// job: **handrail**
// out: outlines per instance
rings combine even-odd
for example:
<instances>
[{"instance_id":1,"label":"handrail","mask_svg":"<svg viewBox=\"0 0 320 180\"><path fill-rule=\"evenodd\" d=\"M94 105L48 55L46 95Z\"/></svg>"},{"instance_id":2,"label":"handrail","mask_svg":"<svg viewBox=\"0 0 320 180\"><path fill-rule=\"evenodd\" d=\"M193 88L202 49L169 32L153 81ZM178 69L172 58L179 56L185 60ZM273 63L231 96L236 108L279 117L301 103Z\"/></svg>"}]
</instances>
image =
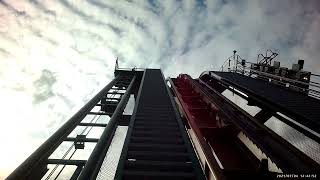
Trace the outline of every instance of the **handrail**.
<instances>
[{"instance_id":1,"label":"handrail","mask_svg":"<svg viewBox=\"0 0 320 180\"><path fill-rule=\"evenodd\" d=\"M145 68L117 68L116 70L130 71L134 71L139 70L143 71Z\"/></svg>"},{"instance_id":2,"label":"handrail","mask_svg":"<svg viewBox=\"0 0 320 180\"><path fill-rule=\"evenodd\" d=\"M111 117L100 138L93 150L88 160L80 174L78 178L78 180L89 180L96 179L97 176L102 164L103 160L110 145L113 137L116 130L117 125L116 127L117 122L122 114L124 110L132 92L133 87L136 81L137 77L135 74L132 78L130 83L125 93L121 99L114 112Z\"/></svg>"},{"instance_id":3,"label":"handrail","mask_svg":"<svg viewBox=\"0 0 320 180\"><path fill-rule=\"evenodd\" d=\"M234 71L236 70L231 70L228 72L234 73L238 73L246 75L249 74L249 76L253 74L250 72L254 72L257 74L264 76L264 77L273 78L273 81L284 83L292 83L304 85L315 88L316 89L306 88L302 88L298 86L291 84L289 84L289 86L299 90L300 91L304 91L309 93L307 94L311 97L315 98L320 99L320 83L313 82L307 83L291 79L284 77L274 75L267 73L254 70L250 69L245 69L244 71L247 73L243 73L243 71L238 71L240 70ZM211 71L203 71L199 77L203 76L205 74L210 74Z\"/></svg>"},{"instance_id":4,"label":"handrail","mask_svg":"<svg viewBox=\"0 0 320 180\"><path fill-rule=\"evenodd\" d=\"M292 83L309 86L308 88L302 88L292 84L289 84L290 87L293 87L298 89L304 91L308 92L308 95L312 97L317 98L319 99L320 93L320 85L317 85L320 83L312 82L308 83L299 81L292 79L291 79L284 77L274 75L267 73L254 70L250 69L249 71L255 72L256 73L260 75L262 75L266 77L270 77L276 80L273 81L275 81L285 83ZM317 89L318 90L312 89L310 87L313 87ZM311 91L314 94L310 94ZM315 94L317 95L314 95Z\"/></svg>"},{"instance_id":5,"label":"handrail","mask_svg":"<svg viewBox=\"0 0 320 180\"><path fill-rule=\"evenodd\" d=\"M229 62L228 68L229 72L231 67L235 67L236 67L237 70L237 67L241 67L242 66L238 66L239 62L240 64L242 60L244 60L240 55L236 54L233 55L226 59L222 66L221 66L220 70L223 71L224 71L224 67L227 62ZM232 63L232 66L231 65Z\"/></svg>"},{"instance_id":6,"label":"handrail","mask_svg":"<svg viewBox=\"0 0 320 180\"><path fill-rule=\"evenodd\" d=\"M117 70L130 71L134 71L139 70L143 71L146 69L144 68L136 68L138 67L130 68L119 68L119 61L117 56L115 66L115 72Z\"/></svg>"},{"instance_id":7,"label":"handrail","mask_svg":"<svg viewBox=\"0 0 320 180\"><path fill-rule=\"evenodd\" d=\"M266 76L267 77L271 77L277 79L281 81L286 81L290 83L300 84L303 85L315 87L320 89L320 83L309 81L308 83L284 77L282 77L259 71L249 68L248 69L246 65L239 66L240 63L244 63L240 60L245 60L242 58L237 54L235 53L238 51L233 51L234 54L226 59L220 69L220 71L224 71L224 68L228 61L229 63L228 68L228 72L234 72L239 73L238 68L241 69L240 73L243 74L245 74L245 72L249 72L249 75L253 74L251 73L253 72L257 74ZM264 55L260 53L257 58L257 63L259 63L259 57L262 56L265 60L266 56L267 58L271 58L271 61L276 55L277 57L278 53L276 53L269 49L268 48L265 55ZM320 75L311 73L311 76L318 77L320 77ZM245 62L245 64L255 64L250 62L249 62ZM309 88L303 88L304 90L309 91ZM272 53L270 54L272 55L268 56L268 52ZM319 93L320 95L320 90Z\"/></svg>"},{"instance_id":8,"label":"handrail","mask_svg":"<svg viewBox=\"0 0 320 180\"><path fill-rule=\"evenodd\" d=\"M267 73L263 72L250 69L250 71L252 71L258 74L260 74L264 75L268 77L279 78L277 79L284 80L290 82L296 83L304 85L310 85L310 83L307 83L303 82L288 78L275 75L274 75ZM311 85L319 88L320 88L320 86L315 85Z\"/></svg>"},{"instance_id":9,"label":"handrail","mask_svg":"<svg viewBox=\"0 0 320 180\"><path fill-rule=\"evenodd\" d=\"M224 71L224 67L228 61L230 61L229 62L228 72L232 72L239 73L250 76L254 73L259 75L263 77L272 78L274 82L275 81L283 83L289 83L289 86L294 88L299 90L300 91L308 92L308 95L315 98L319 99L320 95L320 83L311 81L308 83L292 79L285 77L275 75L259 71L251 69L252 68L247 68L247 66L237 66L240 64L239 63L238 58L243 59L238 55L234 54L234 55L229 57L223 64L219 70ZM296 85L304 85L308 87L309 87L309 88L303 88ZM231 58L233 58L233 67L231 70L231 65L230 63L232 60ZM315 74L311 74L311 76L320 77L320 75ZM249 62L248 62L244 62L247 64L253 64ZM317 89L311 89L310 87L313 87ZM235 65L234 61L237 61ZM240 67L240 72L238 68L238 67ZM203 74L203 72L200 76L200 78Z\"/></svg>"}]
</instances>

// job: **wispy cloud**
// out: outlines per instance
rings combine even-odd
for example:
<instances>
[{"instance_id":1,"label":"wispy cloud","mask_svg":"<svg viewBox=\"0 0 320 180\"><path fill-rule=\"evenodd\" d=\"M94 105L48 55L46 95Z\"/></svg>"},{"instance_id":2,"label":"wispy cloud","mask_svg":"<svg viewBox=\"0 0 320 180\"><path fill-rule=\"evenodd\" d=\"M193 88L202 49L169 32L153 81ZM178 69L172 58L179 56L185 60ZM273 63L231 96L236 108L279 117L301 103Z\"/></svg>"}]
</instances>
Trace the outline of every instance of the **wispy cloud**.
<instances>
[{"instance_id":1,"label":"wispy cloud","mask_svg":"<svg viewBox=\"0 0 320 180\"><path fill-rule=\"evenodd\" d=\"M40 2L36 0L29 0L30 3L36 7L36 9L37 9L44 13L49 15L56 16L56 12L52 10L49 9Z\"/></svg>"},{"instance_id":2,"label":"wispy cloud","mask_svg":"<svg viewBox=\"0 0 320 180\"><path fill-rule=\"evenodd\" d=\"M44 69L41 74L40 78L34 81L33 84L34 86L37 90L33 96L34 100L32 102L36 104L46 100L52 96L54 95L52 88L53 85L56 81L56 79L53 73L50 71L46 69Z\"/></svg>"}]
</instances>

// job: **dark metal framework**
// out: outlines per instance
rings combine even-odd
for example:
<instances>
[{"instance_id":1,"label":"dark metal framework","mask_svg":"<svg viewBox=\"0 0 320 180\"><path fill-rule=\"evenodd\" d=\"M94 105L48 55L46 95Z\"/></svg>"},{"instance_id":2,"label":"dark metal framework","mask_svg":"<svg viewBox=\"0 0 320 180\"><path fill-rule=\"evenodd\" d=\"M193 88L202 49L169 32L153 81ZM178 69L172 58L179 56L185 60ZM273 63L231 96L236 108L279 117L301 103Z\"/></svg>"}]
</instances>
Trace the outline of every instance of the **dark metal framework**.
<instances>
[{"instance_id":1,"label":"dark metal framework","mask_svg":"<svg viewBox=\"0 0 320 180\"><path fill-rule=\"evenodd\" d=\"M303 70L304 60L298 60L298 64L293 64L292 69L288 69L287 67L281 67L279 61L274 61L273 66L272 63L273 59L279 54L274 52L270 50L267 50L265 55L259 54L257 58L257 63L249 62L242 58L234 51L234 55L228 58L224 63L220 69L220 72L226 71L227 72L234 72L246 75L247 76L252 77L276 84L280 86L286 87L292 90L296 91L301 92L315 98L320 99L320 88L319 83L312 80L314 78L319 76L317 75Z\"/></svg>"},{"instance_id":2,"label":"dark metal framework","mask_svg":"<svg viewBox=\"0 0 320 180\"><path fill-rule=\"evenodd\" d=\"M115 179L200 179L205 179L203 172L197 158L181 120L169 90L165 83L163 75L159 69L147 69L144 74L137 99L137 104L135 107L133 115L130 121L129 128L120 159Z\"/></svg>"},{"instance_id":3,"label":"dark metal framework","mask_svg":"<svg viewBox=\"0 0 320 180\"><path fill-rule=\"evenodd\" d=\"M221 72L213 72L203 73L197 81L186 75L180 76L176 79L169 79L171 86L168 86L160 69L119 69L116 63L115 78L73 116L14 171L6 178L10 180L30 179L34 180L41 179L48 171L47 165L70 165L78 167L73 173L71 179L91 180L96 179L117 127L121 125L129 126L117 169L115 179L195 179L204 180L212 168L216 171L218 179L231 179L239 177L269 177L268 160L259 160L250 153L234 136L241 131L269 157L284 172L290 173L294 172L311 173L315 171L320 171L318 164L277 135L263 126L264 122L272 116L278 116L277 111L282 113L311 129L319 133L320 125L319 102L305 95L301 95L270 84L250 78L240 74ZM78 160L69 158L51 159L51 154L65 141L71 141L75 150L83 149L86 143L97 143L87 160ZM246 99L250 105L258 105L263 108L254 118L220 94L226 89L229 89ZM100 138L87 138L85 134L79 134L75 137L70 137L70 133L80 126L85 127L100 127L105 128ZM224 156L225 169L221 168L212 150L220 147L219 143L230 143L228 147L233 148L233 142L240 152L233 151L235 156L223 155L221 149L216 149L218 155ZM186 127L193 130L209 163L202 166L196 153ZM110 116L109 123L81 122L87 115L96 116ZM123 112L131 95L135 96L135 103L133 115L124 115ZM304 101L311 102L314 109L303 108ZM93 107L101 107L99 112L92 112ZM308 134L319 142L319 138L311 133ZM217 144L214 143L218 137L222 139ZM300 132L308 133L305 129L300 128ZM244 94L240 93L232 88L240 89ZM275 98L274 92L282 94ZM247 164L246 168L242 168L241 164Z\"/></svg>"},{"instance_id":4,"label":"dark metal framework","mask_svg":"<svg viewBox=\"0 0 320 180\"><path fill-rule=\"evenodd\" d=\"M270 83L257 79L246 76L238 73L226 72L208 72L203 74L200 78L201 79L209 84L214 84L215 87L220 86L220 88L228 89L236 93L248 101L249 105L256 105L262 108L263 110L268 112L269 116L272 115L278 118L299 131L318 142L320 142L318 136L293 122L276 113L279 112L299 123L312 130L319 134L320 134L320 121L319 123L320 115L320 100L292 90ZM244 96L238 92L233 89L234 87L247 95L248 96Z\"/></svg>"},{"instance_id":5,"label":"dark metal framework","mask_svg":"<svg viewBox=\"0 0 320 180\"><path fill-rule=\"evenodd\" d=\"M189 179L205 179L200 165L174 103L171 95L165 83L161 70L157 69L151 69L143 70L135 68L133 69L117 69L115 71L115 78L82 108L15 170L6 179L33 179L31 180L41 179L48 171L47 165L67 165L78 166L73 173L71 179L78 179L83 180L96 179L115 132L118 125L129 125L129 129L115 179L150 178ZM49 157L60 145L64 141L74 142L73 146L75 150L84 149L85 143L91 142L96 144L88 160L77 160L69 158L51 159ZM75 137L69 137L69 135L77 126L90 127L103 127L104 130L100 138L87 138L85 134L80 134ZM110 116L109 123L81 122L87 115L96 116ZM132 116L122 114L131 94L135 96L135 108ZM100 112L95 112L91 111L95 107L100 107ZM134 157L135 161L128 161ZM55 171L51 171L50 175ZM57 174L60 175L61 171Z\"/></svg>"},{"instance_id":6,"label":"dark metal framework","mask_svg":"<svg viewBox=\"0 0 320 180\"><path fill-rule=\"evenodd\" d=\"M128 124L128 115L123 115L123 111L128 101L131 94L136 94L137 90L136 86L140 83L142 72L133 70L125 71L117 70L115 73L115 78L85 105L46 141L17 168L7 177L8 180L25 179L33 180L40 179L48 172L47 165L50 164L74 165L78 167L74 172L71 179L95 179L107 150L113 137L117 125ZM74 142L73 146L75 150L83 149L86 142L90 142L97 143L87 162L83 160L59 159L49 159L50 155L65 141L70 141ZM78 126L93 127L106 127L99 139L89 138L82 134L75 137L68 137L71 132ZM111 116L108 124L97 123L93 122L87 123L81 121L88 115ZM99 112L91 112L96 105L102 108Z\"/></svg>"},{"instance_id":7,"label":"dark metal framework","mask_svg":"<svg viewBox=\"0 0 320 180\"><path fill-rule=\"evenodd\" d=\"M273 59L279 55L278 53L271 51L273 50L268 49L265 54L264 56L262 53L258 54L257 59L257 63L260 64L270 65L271 67L271 63ZM263 58L260 58L261 57Z\"/></svg>"},{"instance_id":8,"label":"dark metal framework","mask_svg":"<svg viewBox=\"0 0 320 180\"><path fill-rule=\"evenodd\" d=\"M243 145L236 136L241 131L284 172L289 173L298 172L303 173L316 172L320 169L319 165L310 158L276 134L267 128L263 126L263 124L234 104L215 90L217 86L209 83L207 77L203 77L198 80L193 80L189 75L181 75L175 79L169 79L170 84L178 99L185 115L191 128L195 133L198 141L205 156L209 166L212 167L215 175L218 179L246 178L253 178L274 177L267 169L263 169L265 161L260 161L245 147ZM230 148L239 150L231 152ZM228 152L227 156L223 155Z\"/></svg>"}]
</instances>

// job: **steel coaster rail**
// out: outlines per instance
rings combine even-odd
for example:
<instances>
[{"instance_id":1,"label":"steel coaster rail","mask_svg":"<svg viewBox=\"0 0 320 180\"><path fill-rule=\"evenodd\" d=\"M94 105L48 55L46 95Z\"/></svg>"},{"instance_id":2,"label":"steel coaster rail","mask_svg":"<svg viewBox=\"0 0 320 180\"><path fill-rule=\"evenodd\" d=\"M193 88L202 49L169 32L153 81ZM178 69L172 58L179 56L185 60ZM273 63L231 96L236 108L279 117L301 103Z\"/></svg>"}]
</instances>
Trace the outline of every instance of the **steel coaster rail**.
<instances>
[{"instance_id":1,"label":"steel coaster rail","mask_svg":"<svg viewBox=\"0 0 320 180\"><path fill-rule=\"evenodd\" d=\"M276 113L273 114L273 117L274 116L283 122L295 129L301 133L314 140L317 142L320 142L320 136L310 131L310 129L303 125L299 122L294 121L294 122L287 119L277 114L278 110L278 108L277 107L273 107L271 104L267 103L268 109L269 110ZM231 91L235 93L242 98L247 100L248 97L244 96L233 89L231 88L234 88L234 85L228 83L224 84L220 84ZM210 89L211 90L213 90L213 88L209 86L206 87ZM259 103L262 103L262 100L258 100ZM215 74L213 73L209 73L214 76ZM206 83L201 80L198 81L201 82ZM214 77L218 79L221 77ZM206 73L204 73L200 76L202 76ZM207 75L209 75L208 73ZM265 106L264 108L266 108ZM280 110L279 112L281 112Z\"/></svg>"},{"instance_id":2,"label":"steel coaster rail","mask_svg":"<svg viewBox=\"0 0 320 180\"><path fill-rule=\"evenodd\" d=\"M170 84L174 94L176 95L179 102L183 108L182 107L182 111L186 114L187 114L187 119L189 119L190 122L189 122L193 130L194 131L195 131L196 136L195 136L200 145L201 150L204 152L204 155L208 163L209 168L213 170L214 177L218 178L219 179L223 179L224 177L223 172L219 167L218 160L214 156L211 151L210 146L211 145L207 143L203 137L202 134L197 126L193 120L188 118L189 117L191 117L190 115L188 116L188 114L186 110L186 106L182 99L181 95L177 89L177 88L172 79L170 78L167 79Z\"/></svg>"},{"instance_id":3,"label":"steel coaster rail","mask_svg":"<svg viewBox=\"0 0 320 180\"><path fill-rule=\"evenodd\" d=\"M192 144L191 141L188 140L189 138L187 133L183 124L182 121L178 108L176 106L175 99L174 101L173 95L170 90L167 84L166 83L163 73L161 72L163 79L163 81L166 85L166 89L170 99L171 103L172 106L180 129L181 129L181 134L185 140L185 145L187 146L187 150L190 155L191 153L191 161L194 167L194 170L197 175L198 175L197 178L198 180L202 180L206 179L204 176L200 163ZM185 130L182 130L183 129Z\"/></svg>"},{"instance_id":4,"label":"steel coaster rail","mask_svg":"<svg viewBox=\"0 0 320 180\"><path fill-rule=\"evenodd\" d=\"M240 84L235 83L230 79L223 78L215 74L215 72L208 72L206 74L217 80L226 88L234 92L236 91L232 90L235 88L248 95L256 101L261 105L263 105L265 109L266 107L273 112L281 112L285 114L285 115L294 119L300 123L300 124L304 124L307 127L317 132L318 131L316 123L311 123L315 121L308 121L304 115L300 113L298 113L294 110L291 108L287 108L283 103L282 105L277 103L270 99L265 97L264 96L253 91L247 87L239 85ZM307 97L312 98L312 97L307 96Z\"/></svg>"},{"instance_id":5,"label":"steel coaster rail","mask_svg":"<svg viewBox=\"0 0 320 180\"><path fill-rule=\"evenodd\" d=\"M294 172L312 172L315 170L320 170L320 166L315 161L308 157L306 155L276 134L262 125L242 109L238 107L232 102L224 97L209 86L199 78L199 82L192 82L198 84L203 84L204 86L212 91L212 94L208 92L208 90L203 87L199 86L202 91L210 98L211 98L213 103L220 107L221 112L231 118L228 118L250 136L254 135L251 139L255 144L259 144L261 149L263 149L276 164L285 172L290 172L294 170ZM230 117L232 115L227 111L234 112L230 111L230 107L235 109L244 116L238 116L238 118L234 118ZM219 100L213 101L216 98L222 100L226 103L221 104ZM274 146L274 149L269 148Z\"/></svg>"}]
</instances>

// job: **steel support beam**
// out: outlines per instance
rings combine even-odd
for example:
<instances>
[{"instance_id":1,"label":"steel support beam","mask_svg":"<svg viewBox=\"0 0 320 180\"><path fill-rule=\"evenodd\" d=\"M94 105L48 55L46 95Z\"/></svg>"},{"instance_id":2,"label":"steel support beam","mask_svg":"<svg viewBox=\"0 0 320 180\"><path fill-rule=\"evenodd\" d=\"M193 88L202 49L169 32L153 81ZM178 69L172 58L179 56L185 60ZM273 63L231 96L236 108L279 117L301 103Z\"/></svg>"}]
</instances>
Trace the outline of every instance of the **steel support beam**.
<instances>
[{"instance_id":1,"label":"steel support beam","mask_svg":"<svg viewBox=\"0 0 320 180\"><path fill-rule=\"evenodd\" d=\"M292 119L298 123L316 132L318 132L311 128L314 126L307 126L301 122L305 122L308 120L301 117L295 117L290 116L290 111L288 115L284 109L279 107L266 100L264 100L264 97L260 97L251 92L252 93L247 93L250 92L248 89L241 90L241 87L239 87L232 83L228 81L223 81L220 77L216 77L215 73L210 73L212 74L212 78L216 78L218 80L227 88L248 101L248 105L251 106L257 106L263 109L264 109L283 122L312 139L319 143L320 143L320 137L293 122L277 114L277 112L280 112ZM239 92L235 91L231 88L228 86L234 86L242 92L247 94L250 97L246 97L242 95ZM216 90L205 82L210 88ZM204 82L201 78L199 79Z\"/></svg>"},{"instance_id":2,"label":"steel support beam","mask_svg":"<svg viewBox=\"0 0 320 180\"><path fill-rule=\"evenodd\" d=\"M72 137L68 137L64 140L66 141L70 141L75 142L73 141L84 142L97 142L100 140L96 138L91 138L79 139Z\"/></svg>"},{"instance_id":3,"label":"steel support beam","mask_svg":"<svg viewBox=\"0 0 320 180\"><path fill-rule=\"evenodd\" d=\"M256 119L261 123L263 124L274 115L274 113L269 111L265 109L261 109L254 117Z\"/></svg>"},{"instance_id":4,"label":"steel support beam","mask_svg":"<svg viewBox=\"0 0 320 180\"><path fill-rule=\"evenodd\" d=\"M108 125L104 123L80 123L79 126L87 126L100 127L105 127Z\"/></svg>"},{"instance_id":5,"label":"steel support beam","mask_svg":"<svg viewBox=\"0 0 320 180\"><path fill-rule=\"evenodd\" d=\"M85 165L86 161L87 160L77 160L61 159L48 159L47 164L53 164L68 165L72 165L81 166Z\"/></svg>"},{"instance_id":6,"label":"steel support beam","mask_svg":"<svg viewBox=\"0 0 320 180\"><path fill-rule=\"evenodd\" d=\"M33 153L19 166L7 177L7 180L15 180L20 179L18 180L29 179L39 179L39 174L38 170L46 168L46 162L48 158L63 141L73 130L82 120L87 114L107 93L117 82L121 76L121 74L119 74L106 86L95 96L86 104L73 116L60 128L48 139Z\"/></svg>"},{"instance_id":7,"label":"steel support beam","mask_svg":"<svg viewBox=\"0 0 320 180\"><path fill-rule=\"evenodd\" d=\"M82 166L78 166L74 172L71 178L69 179L72 180L77 180L77 179L83 168Z\"/></svg>"},{"instance_id":8,"label":"steel support beam","mask_svg":"<svg viewBox=\"0 0 320 180\"><path fill-rule=\"evenodd\" d=\"M135 74L132 79L125 93L121 99L116 109L111 117L109 122L102 134L98 142L92 152L87 162L79 176L78 180L91 180L96 179L96 177L99 171L104 158L107 151L109 147L115 131L117 126L117 122L121 116L123 112L130 97L131 92L135 82L137 78L137 75Z\"/></svg>"},{"instance_id":9,"label":"steel support beam","mask_svg":"<svg viewBox=\"0 0 320 180\"><path fill-rule=\"evenodd\" d=\"M122 115L121 117L117 122L118 126L128 126L130 121L131 115Z\"/></svg>"},{"instance_id":10,"label":"steel support beam","mask_svg":"<svg viewBox=\"0 0 320 180\"><path fill-rule=\"evenodd\" d=\"M87 114L96 115L108 115L108 116L112 115L112 113L98 112L90 112Z\"/></svg>"},{"instance_id":11,"label":"steel support beam","mask_svg":"<svg viewBox=\"0 0 320 180\"><path fill-rule=\"evenodd\" d=\"M301 124L318 133L320 133L320 124L318 120L320 116L320 113L314 109L320 108L320 104L318 100L300 93L295 92L279 86L271 85L260 80L259 80L235 73L215 72L211 72L211 76L220 82L228 86L232 86L245 93L256 102L274 112L280 112L288 117ZM305 102L307 102L309 106L312 106L312 108L306 108ZM274 96L273 93L279 93L279 96Z\"/></svg>"},{"instance_id":12,"label":"steel support beam","mask_svg":"<svg viewBox=\"0 0 320 180\"><path fill-rule=\"evenodd\" d=\"M292 121L285 118L276 113L275 112L274 116L281 121L291 127L295 129L301 133L314 140L319 143L320 143L320 137L317 135L304 128L300 125L297 124Z\"/></svg>"},{"instance_id":13,"label":"steel support beam","mask_svg":"<svg viewBox=\"0 0 320 180\"><path fill-rule=\"evenodd\" d=\"M320 167L317 163L288 142L272 131L267 128L246 112L229 100L202 81L200 79L199 82L193 81L194 84L200 88L200 89L210 100L213 103L220 109L220 112L224 114L230 122L241 128L246 135L269 157L270 157L277 166L282 169L283 172L288 173L296 172L303 173L310 173L314 171L319 171Z\"/></svg>"},{"instance_id":14,"label":"steel support beam","mask_svg":"<svg viewBox=\"0 0 320 180\"><path fill-rule=\"evenodd\" d=\"M106 97L102 97L106 100L120 100L120 98Z\"/></svg>"},{"instance_id":15,"label":"steel support beam","mask_svg":"<svg viewBox=\"0 0 320 180\"><path fill-rule=\"evenodd\" d=\"M125 93L119 92L115 92L117 91L113 92L108 92L108 94L122 95Z\"/></svg>"}]
</instances>

